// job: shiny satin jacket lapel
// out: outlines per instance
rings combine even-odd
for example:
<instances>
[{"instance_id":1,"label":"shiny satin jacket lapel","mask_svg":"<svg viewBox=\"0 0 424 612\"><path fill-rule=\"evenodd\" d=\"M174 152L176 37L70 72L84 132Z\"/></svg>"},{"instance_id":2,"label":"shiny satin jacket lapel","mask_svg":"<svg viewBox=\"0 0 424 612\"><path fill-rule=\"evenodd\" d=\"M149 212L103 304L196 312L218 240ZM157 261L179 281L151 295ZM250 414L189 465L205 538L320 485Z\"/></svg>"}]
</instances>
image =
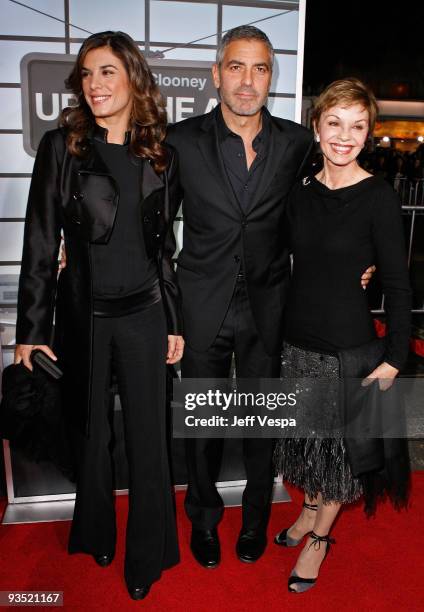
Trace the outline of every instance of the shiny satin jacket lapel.
<instances>
[{"instance_id":1,"label":"shiny satin jacket lapel","mask_svg":"<svg viewBox=\"0 0 424 612\"><path fill-rule=\"evenodd\" d=\"M98 152L92 143L88 154L81 162L79 170L80 173L92 174L109 176L112 178L110 173L102 158Z\"/></svg>"},{"instance_id":2,"label":"shiny satin jacket lapel","mask_svg":"<svg viewBox=\"0 0 424 612\"><path fill-rule=\"evenodd\" d=\"M87 153L86 157L78 161L70 191L71 195L68 212L72 225L81 237L91 242L102 244L107 243L113 230L115 219L119 204L119 187L96 148L92 145ZM142 207L145 200L154 193L164 188L164 182L155 172L148 160L142 159L140 165L140 173L141 193L140 206Z\"/></svg>"},{"instance_id":3,"label":"shiny satin jacket lapel","mask_svg":"<svg viewBox=\"0 0 424 612\"><path fill-rule=\"evenodd\" d=\"M84 239L90 242L105 243L109 240L113 228L119 201L119 188L104 162L94 146L91 145L85 157L81 159L70 157L74 172L64 171L64 175L71 184L65 187L65 192L69 193L69 198L66 208L67 214L76 232Z\"/></svg>"},{"instance_id":4,"label":"shiny satin jacket lapel","mask_svg":"<svg viewBox=\"0 0 424 612\"><path fill-rule=\"evenodd\" d=\"M153 192L164 187L164 182L156 173L147 159L142 159L140 164L141 168L141 187L142 199L146 199ZM93 174L99 176L108 176L116 184L109 170L96 150L94 146L92 146L89 155L82 162L79 170L79 174Z\"/></svg>"},{"instance_id":5,"label":"shiny satin jacket lapel","mask_svg":"<svg viewBox=\"0 0 424 612\"><path fill-rule=\"evenodd\" d=\"M269 148L265 162L265 166L257 189L251 200L247 213L251 212L264 196L274 177L283 164L284 157L287 155L287 150L292 141L284 132L278 124L272 120L272 116L269 116L271 124L271 130L269 144ZM268 109L264 109L264 112L269 113Z\"/></svg>"},{"instance_id":6,"label":"shiny satin jacket lapel","mask_svg":"<svg viewBox=\"0 0 424 612\"><path fill-rule=\"evenodd\" d=\"M146 199L154 192L164 188L165 186L164 182L160 176L156 173L150 163L148 159L143 159L141 165L141 188L142 200Z\"/></svg>"},{"instance_id":7,"label":"shiny satin jacket lapel","mask_svg":"<svg viewBox=\"0 0 424 612\"><path fill-rule=\"evenodd\" d=\"M205 117L201 127L201 133L198 141L198 145L204 159L210 171L215 177L220 186L222 186L229 200L238 211L242 212L240 205L234 193L227 175L222 158L221 152L219 147L216 120L216 111L215 109Z\"/></svg>"}]
</instances>

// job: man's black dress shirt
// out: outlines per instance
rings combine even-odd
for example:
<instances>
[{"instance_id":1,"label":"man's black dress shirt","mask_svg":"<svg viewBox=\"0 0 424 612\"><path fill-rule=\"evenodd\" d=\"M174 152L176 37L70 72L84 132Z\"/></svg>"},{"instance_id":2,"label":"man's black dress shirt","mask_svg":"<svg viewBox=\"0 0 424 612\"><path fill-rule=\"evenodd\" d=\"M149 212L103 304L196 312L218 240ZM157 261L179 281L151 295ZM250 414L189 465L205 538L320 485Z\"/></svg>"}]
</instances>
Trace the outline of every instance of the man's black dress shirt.
<instances>
[{"instance_id":1,"label":"man's black dress shirt","mask_svg":"<svg viewBox=\"0 0 424 612\"><path fill-rule=\"evenodd\" d=\"M258 187L260 180L262 176L266 157L268 153L270 137L270 128L269 119L266 113L262 113L262 127L260 131L253 140L252 146L257 155L248 170L244 145L241 137L230 130L224 120L221 109L217 116L218 120L218 137L222 158L227 175L235 195L243 211L247 212L253 196Z\"/></svg>"}]
</instances>

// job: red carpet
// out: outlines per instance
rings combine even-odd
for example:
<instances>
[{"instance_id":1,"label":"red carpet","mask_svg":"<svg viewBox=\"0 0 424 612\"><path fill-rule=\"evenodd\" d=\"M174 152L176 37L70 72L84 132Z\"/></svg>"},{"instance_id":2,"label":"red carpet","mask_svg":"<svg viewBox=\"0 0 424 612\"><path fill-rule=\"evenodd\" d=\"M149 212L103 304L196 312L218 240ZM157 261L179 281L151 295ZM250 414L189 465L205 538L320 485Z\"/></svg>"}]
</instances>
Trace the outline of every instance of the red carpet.
<instances>
[{"instance_id":1,"label":"red carpet","mask_svg":"<svg viewBox=\"0 0 424 612\"><path fill-rule=\"evenodd\" d=\"M90 557L83 555L67 556L66 549L69 523L0 526L0 590L64 590L64 609L71 611L98 610L110 611L139 609L193 612L215 612L267 611L277 609L315 611L423 611L424 593L424 472L414 474L412 500L409 510L398 513L387 504L380 505L376 516L368 521L358 505L345 510L332 532L337 541L325 562L317 585L310 593L295 595L287 592L286 581L299 549L281 549L270 542L265 554L255 565L242 564L235 556L234 547L240 525L240 508L227 509L219 530L222 544L222 564L215 570L204 570L192 560L188 545L189 526L182 509L183 494L177 494L180 541L182 562L177 566L165 572L160 582L154 585L148 598L141 602L133 602L128 597L122 575L126 498L117 498L117 512L119 523L119 537L116 558L112 565L105 569L98 567ZM295 503L274 504L269 529L269 540L281 528L290 524L299 512L301 497L298 491L289 488Z\"/></svg>"},{"instance_id":2,"label":"red carpet","mask_svg":"<svg viewBox=\"0 0 424 612\"><path fill-rule=\"evenodd\" d=\"M421 338L411 337L409 345L412 352L421 357L424 357L424 340ZM386 334L386 324L378 319L374 319L374 324L376 332L379 337L384 337Z\"/></svg>"}]
</instances>

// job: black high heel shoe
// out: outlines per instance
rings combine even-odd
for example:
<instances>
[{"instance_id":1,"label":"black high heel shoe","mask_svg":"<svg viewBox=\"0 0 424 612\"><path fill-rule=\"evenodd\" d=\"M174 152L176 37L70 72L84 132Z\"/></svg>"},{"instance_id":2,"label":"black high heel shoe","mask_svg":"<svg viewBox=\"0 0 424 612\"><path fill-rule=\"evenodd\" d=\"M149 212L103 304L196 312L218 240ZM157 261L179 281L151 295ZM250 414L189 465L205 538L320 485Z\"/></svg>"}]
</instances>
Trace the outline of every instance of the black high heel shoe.
<instances>
[{"instance_id":1,"label":"black high heel shoe","mask_svg":"<svg viewBox=\"0 0 424 612\"><path fill-rule=\"evenodd\" d=\"M274 539L274 543L281 546L290 547L294 547L298 545L302 541L304 536L302 538L298 539L293 538L288 535L289 528L282 531L276 535ZM302 507L310 510L317 511L319 505L315 504L309 504L304 501Z\"/></svg>"},{"instance_id":2,"label":"black high heel shoe","mask_svg":"<svg viewBox=\"0 0 424 612\"><path fill-rule=\"evenodd\" d=\"M298 593L306 592L314 586L318 578L305 578L298 576L294 569L288 580L288 588L289 592ZM324 561L330 549L330 544L335 544L335 540L328 535L324 536L319 536L312 531L308 535L314 540L309 545L308 549L312 546L319 551L321 542L326 542L326 552L323 561ZM294 584L298 584L298 589L292 588Z\"/></svg>"}]
</instances>

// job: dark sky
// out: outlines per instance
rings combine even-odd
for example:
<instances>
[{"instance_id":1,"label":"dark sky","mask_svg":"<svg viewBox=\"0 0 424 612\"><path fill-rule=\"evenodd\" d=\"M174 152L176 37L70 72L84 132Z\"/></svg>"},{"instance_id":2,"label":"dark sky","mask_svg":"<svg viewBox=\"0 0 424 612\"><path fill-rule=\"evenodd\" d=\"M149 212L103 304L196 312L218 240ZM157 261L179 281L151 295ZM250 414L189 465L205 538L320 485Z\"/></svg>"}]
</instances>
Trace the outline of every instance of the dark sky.
<instances>
[{"instance_id":1,"label":"dark sky","mask_svg":"<svg viewBox=\"0 0 424 612\"><path fill-rule=\"evenodd\" d=\"M380 98L399 98L424 99L424 0L402 0L398 3L380 0L332 0L307 0L305 43L304 90L306 94L317 93L327 84L333 80L344 76L357 76L367 81L373 88Z\"/></svg>"}]
</instances>

